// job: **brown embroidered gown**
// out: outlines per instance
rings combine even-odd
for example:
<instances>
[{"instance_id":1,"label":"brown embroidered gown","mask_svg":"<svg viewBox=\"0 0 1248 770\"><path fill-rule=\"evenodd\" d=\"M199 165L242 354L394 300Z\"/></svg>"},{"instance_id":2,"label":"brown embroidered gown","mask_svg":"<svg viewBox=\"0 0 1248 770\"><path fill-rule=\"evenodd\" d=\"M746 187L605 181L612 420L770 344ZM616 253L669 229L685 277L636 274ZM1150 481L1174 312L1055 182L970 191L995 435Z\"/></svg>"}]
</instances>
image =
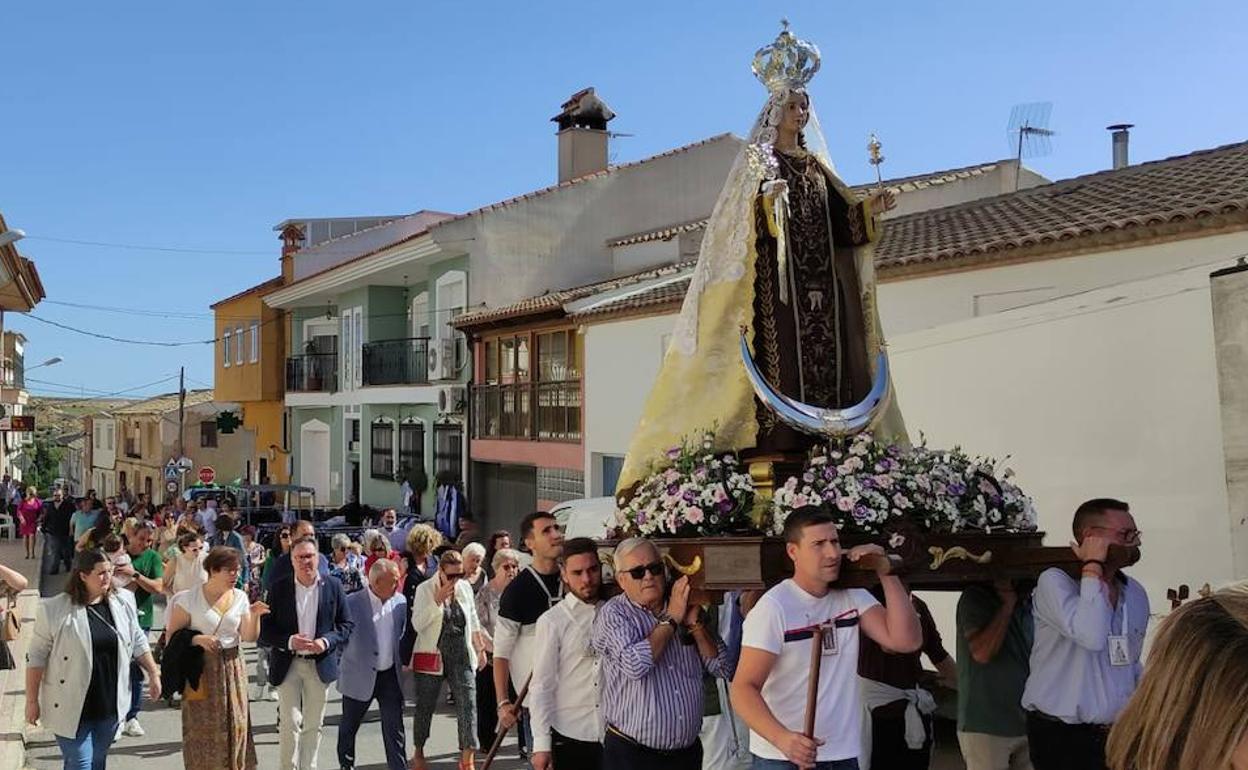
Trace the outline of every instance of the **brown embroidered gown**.
<instances>
[{"instance_id":1,"label":"brown embroidered gown","mask_svg":"<svg viewBox=\"0 0 1248 770\"><path fill-rule=\"evenodd\" d=\"M862 204L844 200L814 157L804 152L792 155L776 151L781 176L789 185L787 245L788 303L781 302L775 240L769 232L761 194L756 202L756 264L753 331L756 364L772 386L787 396L812 405L839 408L857 403L870 391L871 379L865 344L865 327L854 247L864 245L868 239ZM819 441L815 437L804 435L782 424L756 399L759 430L756 452L804 452Z\"/></svg>"}]
</instances>

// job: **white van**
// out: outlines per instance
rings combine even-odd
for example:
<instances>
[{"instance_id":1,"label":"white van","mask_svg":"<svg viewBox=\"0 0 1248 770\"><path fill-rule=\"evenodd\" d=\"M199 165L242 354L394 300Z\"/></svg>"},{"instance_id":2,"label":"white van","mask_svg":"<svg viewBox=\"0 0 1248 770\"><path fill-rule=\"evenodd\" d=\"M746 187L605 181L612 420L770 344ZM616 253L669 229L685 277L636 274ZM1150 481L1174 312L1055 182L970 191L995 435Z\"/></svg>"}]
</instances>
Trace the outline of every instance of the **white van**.
<instances>
[{"instance_id":1,"label":"white van","mask_svg":"<svg viewBox=\"0 0 1248 770\"><path fill-rule=\"evenodd\" d=\"M598 540L608 537L608 532L614 524L616 506L614 497L599 497L568 501L558 504L550 511L563 528L565 538L586 537Z\"/></svg>"}]
</instances>

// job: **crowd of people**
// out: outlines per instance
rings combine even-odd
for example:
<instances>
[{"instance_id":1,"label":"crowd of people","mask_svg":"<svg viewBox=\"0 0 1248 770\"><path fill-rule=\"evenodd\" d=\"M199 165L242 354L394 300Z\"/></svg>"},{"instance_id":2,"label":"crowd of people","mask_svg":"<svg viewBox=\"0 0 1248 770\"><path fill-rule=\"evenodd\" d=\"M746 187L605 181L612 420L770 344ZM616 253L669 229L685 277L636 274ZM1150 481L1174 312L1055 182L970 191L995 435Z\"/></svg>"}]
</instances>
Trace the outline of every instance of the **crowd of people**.
<instances>
[{"instance_id":1,"label":"crowd of people","mask_svg":"<svg viewBox=\"0 0 1248 770\"><path fill-rule=\"evenodd\" d=\"M330 686L343 695L335 750L340 768L356 767L358 729L369 708L378 707L387 768L425 770L432 718L445 694L455 716L459 768L473 768L501 730L514 730L520 750L536 770L755 768L842 770L927 768L931 761L936 706L921 655L957 694L957 739L968 770L1248 770L1248 593L1221 592L1189 602L1163 620L1146 667L1142 655L1151 612L1143 587L1123 572L1140 557L1141 538L1126 502L1099 498L1079 506L1072 521L1078 576L1053 567L1034 580L968 586L958 601L956 659L946 651L930 612L897 575L877 544L841 549L834 511L810 506L791 513L782 532L794 575L764 592L730 592L719 606L698 606L685 576L673 581L656 544L637 537L616 544L610 565L618 592L609 597L598 543L584 538L566 539L552 514L536 511L520 521L518 549L505 531L480 542L450 542L431 525L398 526L388 510L358 542L336 535L323 555L311 521L282 525L266 549L246 527L237 532L231 510L174 503L141 512L87 497L77 503L55 498L69 525L64 538L48 537L49 569L69 568L66 591L41 605L29 654L26 717L55 733L67 768L102 768L110 745L122 735L140 735L142 697L180 700L185 768L240 770L257 766L242 643L258 643L258 696L278 701L279 768L315 769ZM874 591L835 587L844 558L877 570ZM163 632L153 640L153 597L164 594L168 604ZM411 756L403 714L411 703ZM38 525L55 532L45 505Z\"/></svg>"}]
</instances>

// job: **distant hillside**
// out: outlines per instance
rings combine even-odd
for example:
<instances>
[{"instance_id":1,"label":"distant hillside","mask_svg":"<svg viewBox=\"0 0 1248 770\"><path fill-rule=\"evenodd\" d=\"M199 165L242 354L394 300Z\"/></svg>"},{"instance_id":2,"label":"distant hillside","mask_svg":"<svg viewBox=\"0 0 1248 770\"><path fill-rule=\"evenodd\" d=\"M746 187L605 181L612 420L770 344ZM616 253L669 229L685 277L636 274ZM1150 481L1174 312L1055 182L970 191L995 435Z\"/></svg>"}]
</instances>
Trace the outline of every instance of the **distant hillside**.
<instances>
[{"instance_id":1,"label":"distant hillside","mask_svg":"<svg viewBox=\"0 0 1248 770\"><path fill-rule=\"evenodd\" d=\"M54 397L30 395L26 411L35 415L36 432L50 431L54 436L82 431L82 416L101 411L108 411L134 402L135 399L116 398L104 399L89 399Z\"/></svg>"}]
</instances>

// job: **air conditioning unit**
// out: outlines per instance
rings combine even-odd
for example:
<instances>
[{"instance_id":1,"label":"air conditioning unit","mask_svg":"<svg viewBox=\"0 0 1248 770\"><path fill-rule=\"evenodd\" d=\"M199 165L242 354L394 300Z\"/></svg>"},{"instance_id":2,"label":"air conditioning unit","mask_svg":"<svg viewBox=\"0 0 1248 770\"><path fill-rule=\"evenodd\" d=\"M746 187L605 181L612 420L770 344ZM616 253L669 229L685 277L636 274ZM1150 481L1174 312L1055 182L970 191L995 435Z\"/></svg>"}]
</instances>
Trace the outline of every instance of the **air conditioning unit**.
<instances>
[{"instance_id":1,"label":"air conditioning unit","mask_svg":"<svg viewBox=\"0 0 1248 770\"><path fill-rule=\"evenodd\" d=\"M352 452L359 453L361 441L348 441L348 452Z\"/></svg>"},{"instance_id":2,"label":"air conditioning unit","mask_svg":"<svg viewBox=\"0 0 1248 770\"><path fill-rule=\"evenodd\" d=\"M439 412L443 414L458 414L463 412L467 404L467 387L463 385L442 386L439 390Z\"/></svg>"}]
</instances>

